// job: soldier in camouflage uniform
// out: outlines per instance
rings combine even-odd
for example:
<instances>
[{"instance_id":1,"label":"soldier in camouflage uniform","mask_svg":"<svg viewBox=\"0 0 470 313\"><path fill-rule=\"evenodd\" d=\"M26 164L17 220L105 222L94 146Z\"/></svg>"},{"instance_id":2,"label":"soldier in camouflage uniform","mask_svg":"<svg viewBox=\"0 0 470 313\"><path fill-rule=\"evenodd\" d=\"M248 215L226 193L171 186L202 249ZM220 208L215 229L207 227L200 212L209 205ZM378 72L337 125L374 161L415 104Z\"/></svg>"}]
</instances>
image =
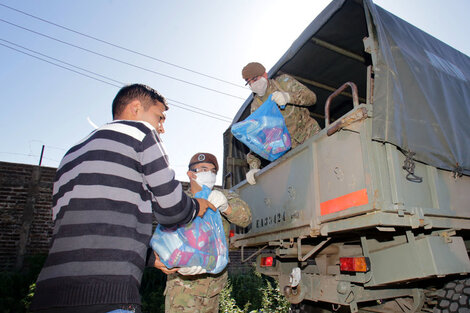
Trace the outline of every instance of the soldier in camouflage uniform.
<instances>
[{"instance_id":1,"label":"soldier in camouflage uniform","mask_svg":"<svg viewBox=\"0 0 470 313\"><path fill-rule=\"evenodd\" d=\"M254 93L254 99L251 104L251 114L258 108L272 95L272 100L276 102L280 108L291 138L292 149L302 143L311 136L319 132L320 128L316 120L311 117L307 107L314 105L316 101L316 96L314 92L289 75L283 74L273 79L268 79L264 66L256 62L248 63L243 69L241 74ZM260 168L261 162L257 156L250 152L247 156L247 161L250 166L250 170L247 174L247 181L251 184L255 183L254 175Z\"/></svg>"},{"instance_id":2,"label":"soldier in camouflage uniform","mask_svg":"<svg viewBox=\"0 0 470 313\"><path fill-rule=\"evenodd\" d=\"M215 313L219 311L219 295L225 285L228 276L227 269L218 274L181 275L174 270L169 270L156 266L168 274L165 292L165 312L186 312ZM228 190L219 190L219 199L213 200L210 195L208 200L217 207L222 214L222 219L226 237L228 242L230 227L230 223L243 227L247 227L251 222L251 212L247 204L235 193ZM215 182L215 175L218 170L218 164L216 158L212 154L206 153L197 153L191 159L189 166L188 176L190 179L190 190L185 191L189 195L193 195L202 189L201 185L206 184L211 190ZM200 178L198 174L212 172L213 181L208 181ZM196 271L190 274L197 274ZM222 201L219 200L223 197Z\"/></svg>"}]
</instances>

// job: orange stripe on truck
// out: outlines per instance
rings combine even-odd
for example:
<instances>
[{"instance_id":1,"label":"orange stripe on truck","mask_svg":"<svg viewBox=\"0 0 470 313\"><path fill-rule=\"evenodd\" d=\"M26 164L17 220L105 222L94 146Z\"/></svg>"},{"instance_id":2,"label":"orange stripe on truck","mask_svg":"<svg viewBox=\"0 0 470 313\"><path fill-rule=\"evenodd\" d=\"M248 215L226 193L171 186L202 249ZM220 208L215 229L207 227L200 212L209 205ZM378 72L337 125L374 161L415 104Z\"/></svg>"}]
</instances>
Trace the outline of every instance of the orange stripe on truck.
<instances>
[{"instance_id":1,"label":"orange stripe on truck","mask_svg":"<svg viewBox=\"0 0 470 313\"><path fill-rule=\"evenodd\" d=\"M364 205L368 203L367 189L363 189L329 200L321 203L320 206L321 211L321 215L325 215L344 210L352 207Z\"/></svg>"}]
</instances>

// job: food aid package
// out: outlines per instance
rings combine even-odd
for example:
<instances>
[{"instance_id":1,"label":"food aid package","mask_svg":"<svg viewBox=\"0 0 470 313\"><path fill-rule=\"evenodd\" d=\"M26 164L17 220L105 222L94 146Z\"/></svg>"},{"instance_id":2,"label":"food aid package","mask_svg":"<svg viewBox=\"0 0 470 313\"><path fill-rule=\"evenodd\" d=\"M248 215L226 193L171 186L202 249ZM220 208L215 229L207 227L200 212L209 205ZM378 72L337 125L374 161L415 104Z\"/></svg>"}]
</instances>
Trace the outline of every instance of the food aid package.
<instances>
[{"instance_id":1,"label":"food aid package","mask_svg":"<svg viewBox=\"0 0 470 313\"><path fill-rule=\"evenodd\" d=\"M168 268L181 267L200 266L205 269L207 273L211 273L216 274L221 272L226 266L228 262L228 251L227 242L220 213L217 209L216 213L209 207L203 217L197 217L190 223L184 226L168 228L160 225L157 226L150 242L153 249L159 256L164 265ZM203 190L195 194L195 198L202 198L207 199L211 191L207 186L203 186Z\"/></svg>"},{"instance_id":2,"label":"food aid package","mask_svg":"<svg viewBox=\"0 0 470 313\"><path fill-rule=\"evenodd\" d=\"M232 125L231 132L236 138L250 148L253 152L270 161L276 160L291 148L291 138L286 126L285 121L276 103L272 100L270 95L268 99L255 111L243 121Z\"/></svg>"}]
</instances>

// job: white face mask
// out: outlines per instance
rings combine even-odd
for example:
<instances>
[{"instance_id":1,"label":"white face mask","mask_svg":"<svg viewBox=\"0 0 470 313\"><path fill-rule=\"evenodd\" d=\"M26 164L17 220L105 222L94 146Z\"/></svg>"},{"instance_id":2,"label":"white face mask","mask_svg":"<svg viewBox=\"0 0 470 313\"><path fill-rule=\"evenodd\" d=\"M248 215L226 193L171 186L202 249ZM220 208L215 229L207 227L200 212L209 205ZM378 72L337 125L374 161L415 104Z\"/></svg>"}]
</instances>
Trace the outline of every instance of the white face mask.
<instances>
[{"instance_id":1,"label":"white face mask","mask_svg":"<svg viewBox=\"0 0 470 313\"><path fill-rule=\"evenodd\" d=\"M195 182L201 186L205 185L210 189L212 189L214 187L216 180L216 174L215 174L210 171L206 171L208 172L200 172L195 174L196 176Z\"/></svg>"},{"instance_id":2,"label":"white face mask","mask_svg":"<svg viewBox=\"0 0 470 313\"><path fill-rule=\"evenodd\" d=\"M264 96L265 93L267 89L268 82L266 78L265 77L261 77L261 78L254 82L255 83L250 84L250 89L256 94L261 97Z\"/></svg>"}]
</instances>

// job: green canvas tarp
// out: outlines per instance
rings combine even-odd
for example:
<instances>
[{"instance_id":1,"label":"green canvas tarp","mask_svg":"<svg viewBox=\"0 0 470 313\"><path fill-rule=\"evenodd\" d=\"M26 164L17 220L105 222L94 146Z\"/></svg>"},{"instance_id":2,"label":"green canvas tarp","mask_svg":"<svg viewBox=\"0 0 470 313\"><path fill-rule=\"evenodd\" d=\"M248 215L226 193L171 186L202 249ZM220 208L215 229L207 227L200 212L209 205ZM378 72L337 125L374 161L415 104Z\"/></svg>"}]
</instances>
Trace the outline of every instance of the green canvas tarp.
<instances>
[{"instance_id":1,"label":"green canvas tarp","mask_svg":"<svg viewBox=\"0 0 470 313\"><path fill-rule=\"evenodd\" d=\"M375 92L373 128L373 139L390 142L406 150L415 152L417 159L437 167L470 174L470 58L417 28L367 1L367 7L372 14L379 44L378 64L375 64Z\"/></svg>"}]
</instances>

